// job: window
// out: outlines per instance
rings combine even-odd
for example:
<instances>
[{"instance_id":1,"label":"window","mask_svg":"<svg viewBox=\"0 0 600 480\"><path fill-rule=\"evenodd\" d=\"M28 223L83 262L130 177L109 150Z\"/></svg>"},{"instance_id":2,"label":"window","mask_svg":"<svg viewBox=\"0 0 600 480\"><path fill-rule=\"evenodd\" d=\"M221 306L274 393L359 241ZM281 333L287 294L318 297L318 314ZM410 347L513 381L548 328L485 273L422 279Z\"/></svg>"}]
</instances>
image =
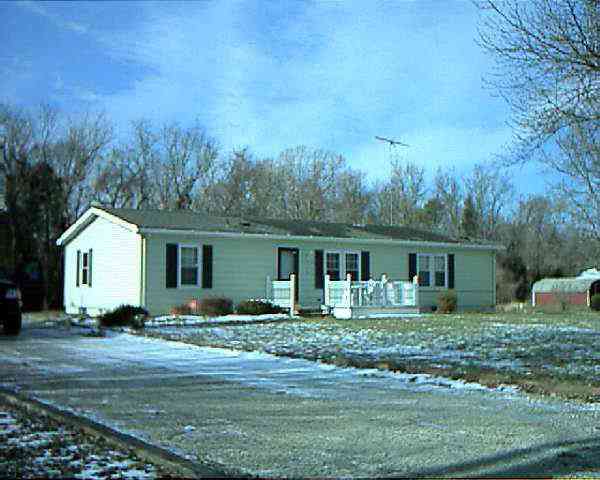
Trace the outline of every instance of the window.
<instances>
[{"instance_id":1,"label":"window","mask_svg":"<svg viewBox=\"0 0 600 480\"><path fill-rule=\"evenodd\" d=\"M356 253L345 253L346 269L346 274L350 274L352 281L357 281L360 279L359 274L359 255Z\"/></svg>"},{"instance_id":2,"label":"window","mask_svg":"<svg viewBox=\"0 0 600 480\"><path fill-rule=\"evenodd\" d=\"M430 255L418 255L418 272L419 286L430 286Z\"/></svg>"},{"instance_id":3,"label":"window","mask_svg":"<svg viewBox=\"0 0 600 480\"><path fill-rule=\"evenodd\" d=\"M435 287L446 287L446 257L443 255L436 255L434 259L435 277Z\"/></svg>"},{"instance_id":4,"label":"window","mask_svg":"<svg viewBox=\"0 0 600 480\"><path fill-rule=\"evenodd\" d=\"M77 274L76 285L79 286L91 286L92 251L91 248L90 250L83 252L79 250L77 252L77 269L76 276Z\"/></svg>"},{"instance_id":5,"label":"window","mask_svg":"<svg viewBox=\"0 0 600 480\"><path fill-rule=\"evenodd\" d=\"M199 286L199 248L195 246L180 246L179 254L180 256L180 273L179 282L181 286Z\"/></svg>"},{"instance_id":6,"label":"window","mask_svg":"<svg viewBox=\"0 0 600 480\"><path fill-rule=\"evenodd\" d=\"M325 269L326 275L329 275L331 280L340 280L340 271L341 273L340 264L340 254L337 252L328 252L326 255L326 264Z\"/></svg>"},{"instance_id":7,"label":"window","mask_svg":"<svg viewBox=\"0 0 600 480\"><path fill-rule=\"evenodd\" d=\"M445 254L440 254L436 255L432 254L418 254L418 268L419 286L427 287L431 286L440 287L446 287L447 283L447 263Z\"/></svg>"},{"instance_id":8,"label":"window","mask_svg":"<svg viewBox=\"0 0 600 480\"><path fill-rule=\"evenodd\" d=\"M358 252L338 251L331 251L326 253L325 258L325 266L324 270L326 274L330 276L330 280L345 280L347 274L351 274L352 281L356 281L360 280L360 255Z\"/></svg>"},{"instance_id":9,"label":"window","mask_svg":"<svg viewBox=\"0 0 600 480\"><path fill-rule=\"evenodd\" d=\"M82 274L81 272L82 285L86 285L88 284L89 264L89 253L85 251L82 255Z\"/></svg>"}]
</instances>

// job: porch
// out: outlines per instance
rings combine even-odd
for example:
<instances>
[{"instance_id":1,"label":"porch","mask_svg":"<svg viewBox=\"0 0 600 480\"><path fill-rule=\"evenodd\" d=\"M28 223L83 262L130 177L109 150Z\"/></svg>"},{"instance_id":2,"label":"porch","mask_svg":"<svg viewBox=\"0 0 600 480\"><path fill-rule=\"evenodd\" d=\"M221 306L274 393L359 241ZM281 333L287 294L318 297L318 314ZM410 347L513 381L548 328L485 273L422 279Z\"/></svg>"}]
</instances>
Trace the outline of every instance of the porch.
<instances>
[{"instance_id":1,"label":"porch","mask_svg":"<svg viewBox=\"0 0 600 480\"><path fill-rule=\"evenodd\" d=\"M419 313L419 290L416 277L412 282L408 281L388 279L384 274L379 280L357 281L352 280L352 276L348 274L345 280L331 280L329 275L324 275L324 299L321 309L324 313L332 314L336 318L343 319ZM292 274L289 280L272 280L267 276L266 289L266 297L274 304L290 310L290 314L294 313L298 307L296 275Z\"/></svg>"},{"instance_id":2,"label":"porch","mask_svg":"<svg viewBox=\"0 0 600 480\"><path fill-rule=\"evenodd\" d=\"M371 279L367 281L352 281L350 274L343 280L331 280L328 274L325 277L323 310L334 315L334 317L343 319L364 317L419 313L418 284L415 282L388 279L385 274L378 280Z\"/></svg>"}]
</instances>

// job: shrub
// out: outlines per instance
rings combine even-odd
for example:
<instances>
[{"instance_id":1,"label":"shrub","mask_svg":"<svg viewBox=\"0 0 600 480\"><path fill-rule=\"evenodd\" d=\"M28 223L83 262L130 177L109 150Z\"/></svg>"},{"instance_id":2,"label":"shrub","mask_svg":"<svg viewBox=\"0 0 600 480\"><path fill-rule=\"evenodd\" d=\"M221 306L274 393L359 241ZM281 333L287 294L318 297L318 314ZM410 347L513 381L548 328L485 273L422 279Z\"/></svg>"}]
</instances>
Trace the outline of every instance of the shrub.
<instances>
[{"instance_id":1,"label":"shrub","mask_svg":"<svg viewBox=\"0 0 600 480\"><path fill-rule=\"evenodd\" d=\"M115 309L100 316L99 318L99 322L103 327L126 326L131 326L135 328L143 328L145 319L148 315L148 313L143 307L128 305L121 305Z\"/></svg>"},{"instance_id":2,"label":"shrub","mask_svg":"<svg viewBox=\"0 0 600 480\"><path fill-rule=\"evenodd\" d=\"M233 303L231 299L222 297L209 297L200 300L198 304L198 314L206 316L220 316L227 315L233 313Z\"/></svg>"},{"instance_id":3,"label":"shrub","mask_svg":"<svg viewBox=\"0 0 600 480\"><path fill-rule=\"evenodd\" d=\"M592 295L592 296L590 300L590 306L592 310L596 311L600 311L600 293L599 293Z\"/></svg>"},{"instance_id":4,"label":"shrub","mask_svg":"<svg viewBox=\"0 0 600 480\"><path fill-rule=\"evenodd\" d=\"M457 303L457 298L456 294L453 290L449 290L440 293L437 298L438 307L437 310L440 313L450 313L456 311Z\"/></svg>"},{"instance_id":5,"label":"shrub","mask_svg":"<svg viewBox=\"0 0 600 480\"><path fill-rule=\"evenodd\" d=\"M171 315L189 315L195 313L192 309L189 304L181 304L183 305L178 305L171 308L170 311Z\"/></svg>"},{"instance_id":6,"label":"shrub","mask_svg":"<svg viewBox=\"0 0 600 480\"><path fill-rule=\"evenodd\" d=\"M253 299L243 301L238 304L236 309L237 313L242 314L256 315L275 314L284 312L282 308L266 300L251 300Z\"/></svg>"}]
</instances>

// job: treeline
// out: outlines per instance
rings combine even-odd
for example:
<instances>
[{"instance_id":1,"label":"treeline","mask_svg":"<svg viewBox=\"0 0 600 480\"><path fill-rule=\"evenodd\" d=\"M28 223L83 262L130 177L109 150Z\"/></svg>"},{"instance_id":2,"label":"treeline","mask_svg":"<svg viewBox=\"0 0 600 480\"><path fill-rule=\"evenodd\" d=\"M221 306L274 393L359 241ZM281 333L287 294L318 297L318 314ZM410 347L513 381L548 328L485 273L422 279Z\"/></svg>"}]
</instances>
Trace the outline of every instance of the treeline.
<instances>
[{"instance_id":1,"label":"treeline","mask_svg":"<svg viewBox=\"0 0 600 480\"><path fill-rule=\"evenodd\" d=\"M351 167L345 157L333 152L300 146L285 150L273 158L259 158L248 148L226 153L199 125L185 126L177 124L156 125L144 120L134 122L127 138L118 140L111 122L100 113L71 117L46 105L35 111L20 110L10 105L0 105L0 146L2 153L0 168L5 182L5 199L13 241L14 266L18 269L32 261L38 262L44 281L45 305L58 306L61 302L61 253L55 244L57 238L94 201L108 206L141 209L188 209L208 214L315 220L332 222L406 225L443 232L452 236L498 242L508 247L498 260L499 301L528 298L531 283L541 276L572 274L591 265L597 251L596 243L589 240L558 193L552 192L546 195L519 195L508 175L499 166L479 164L464 176L450 168L428 173L421 162L390 158L390 175L373 182L368 180L365 172Z\"/></svg>"}]
</instances>

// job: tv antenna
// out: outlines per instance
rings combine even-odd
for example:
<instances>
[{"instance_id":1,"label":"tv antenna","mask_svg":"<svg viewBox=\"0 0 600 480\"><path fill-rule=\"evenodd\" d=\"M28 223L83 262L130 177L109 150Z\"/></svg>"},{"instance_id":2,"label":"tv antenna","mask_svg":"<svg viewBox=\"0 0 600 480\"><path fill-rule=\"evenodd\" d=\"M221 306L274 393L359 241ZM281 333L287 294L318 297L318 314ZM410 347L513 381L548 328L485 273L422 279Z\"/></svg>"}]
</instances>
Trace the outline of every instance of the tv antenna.
<instances>
[{"instance_id":1,"label":"tv antenna","mask_svg":"<svg viewBox=\"0 0 600 480\"><path fill-rule=\"evenodd\" d=\"M400 141L384 137L378 136L376 134L375 139L382 142L388 143L390 147L390 152L392 152L392 148L398 146L405 147L409 147L409 145ZM393 225L393 192L391 189L389 192L390 200L390 213L389 211L390 219L390 225Z\"/></svg>"},{"instance_id":2,"label":"tv antenna","mask_svg":"<svg viewBox=\"0 0 600 480\"><path fill-rule=\"evenodd\" d=\"M388 143L391 147L396 146L409 147L409 145L397 140L395 140L379 136L375 136L375 140L376 139L380 141Z\"/></svg>"}]
</instances>

